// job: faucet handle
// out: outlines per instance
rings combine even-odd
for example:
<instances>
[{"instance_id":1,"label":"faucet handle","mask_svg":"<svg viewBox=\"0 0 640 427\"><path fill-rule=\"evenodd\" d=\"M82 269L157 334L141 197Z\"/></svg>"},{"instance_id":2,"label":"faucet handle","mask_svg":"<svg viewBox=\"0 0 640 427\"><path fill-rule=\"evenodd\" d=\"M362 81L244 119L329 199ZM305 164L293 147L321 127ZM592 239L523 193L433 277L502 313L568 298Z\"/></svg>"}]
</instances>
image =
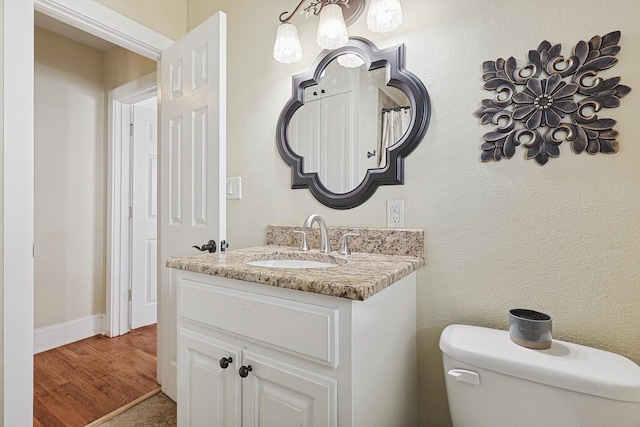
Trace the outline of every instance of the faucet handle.
<instances>
[{"instance_id":1,"label":"faucet handle","mask_svg":"<svg viewBox=\"0 0 640 427\"><path fill-rule=\"evenodd\" d=\"M307 239L307 235L306 231L300 231L294 230L293 232L297 234L301 234L301 243L299 249L301 251L309 251L310 249L308 245Z\"/></svg>"},{"instance_id":2,"label":"faucet handle","mask_svg":"<svg viewBox=\"0 0 640 427\"><path fill-rule=\"evenodd\" d=\"M352 254L348 246L348 236L358 236L361 234L351 232L343 234L342 239L341 250L340 248L339 254L344 255L348 255Z\"/></svg>"}]
</instances>

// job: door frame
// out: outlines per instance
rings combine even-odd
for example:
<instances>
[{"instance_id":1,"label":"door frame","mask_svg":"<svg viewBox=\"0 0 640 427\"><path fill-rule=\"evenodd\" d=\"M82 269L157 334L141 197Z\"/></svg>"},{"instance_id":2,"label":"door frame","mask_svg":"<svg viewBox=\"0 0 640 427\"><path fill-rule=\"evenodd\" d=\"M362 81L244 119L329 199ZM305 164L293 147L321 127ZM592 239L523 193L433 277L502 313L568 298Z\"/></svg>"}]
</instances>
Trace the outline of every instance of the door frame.
<instances>
[{"instance_id":1,"label":"door frame","mask_svg":"<svg viewBox=\"0 0 640 427\"><path fill-rule=\"evenodd\" d=\"M72 26L143 56L156 61L160 59L162 51L172 44L173 40L134 21L94 1L60 0L32 0L36 11ZM33 29L24 29L29 31Z\"/></svg>"},{"instance_id":2,"label":"door frame","mask_svg":"<svg viewBox=\"0 0 640 427\"><path fill-rule=\"evenodd\" d=\"M33 242L33 127L34 107L31 101L34 88L33 77L34 52L27 46L33 42L33 9L153 60L159 60L162 50L173 44L172 40L94 1L52 0L2 1L2 19L12 24L3 28L11 34L11 39L21 42L0 48L2 55L0 75L4 81L20 72L21 76L12 80L12 85L0 88L3 98L1 107L5 115L11 112L8 122L3 123L5 133L14 131L16 126L21 127L19 132L10 134L23 144L11 144L11 151L0 155L3 182L13 182L14 190L8 195L2 186L0 195L5 199L10 196L11 207L10 217L5 217L5 204L1 217L4 224L21 225L13 228L2 227L2 238L7 239L7 232L22 229L19 239L10 239L16 244L1 251L4 276L0 283L2 309L1 334L12 343L10 347L0 342L0 349L3 355L3 367L0 371L0 407L2 414L0 421L8 425L25 425L31 422L33 411L33 308L33 291L34 287L32 246ZM6 150L5 141L0 139L0 148ZM24 46L24 50L16 52L15 45ZM18 198L12 198L19 190L23 191ZM19 280L6 281L6 277ZM11 394L5 384L10 384ZM17 250L7 251L15 246Z\"/></svg>"},{"instance_id":3,"label":"door frame","mask_svg":"<svg viewBox=\"0 0 640 427\"><path fill-rule=\"evenodd\" d=\"M33 6L27 1L0 0L0 96L0 209L0 403L0 425L26 426L32 424L33 404L33 365L34 263L33 253L34 229L34 113Z\"/></svg>"},{"instance_id":4,"label":"door frame","mask_svg":"<svg viewBox=\"0 0 640 427\"><path fill-rule=\"evenodd\" d=\"M157 95L158 86L157 72L154 72L110 91L108 97L108 142L107 215L106 306L105 321L103 328L106 336L113 337L129 332L129 309L127 301L127 294L131 284L131 223L128 210L131 191L131 150L129 128L131 121L131 105Z\"/></svg>"}]
</instances>

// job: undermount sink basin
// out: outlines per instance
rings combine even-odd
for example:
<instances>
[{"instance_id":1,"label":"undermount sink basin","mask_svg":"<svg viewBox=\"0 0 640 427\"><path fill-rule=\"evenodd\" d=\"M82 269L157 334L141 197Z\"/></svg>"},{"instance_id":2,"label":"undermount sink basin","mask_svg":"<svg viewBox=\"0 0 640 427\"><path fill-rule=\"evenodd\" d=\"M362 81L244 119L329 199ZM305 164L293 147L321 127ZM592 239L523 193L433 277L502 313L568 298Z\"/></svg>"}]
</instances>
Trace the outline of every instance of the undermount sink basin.
<instances>
[{"instance_id":1,"label":"undermount sink basin","mask_svg":"<svg viewBox=\"0 0 640 427\"><path fill-rule=\"evenodd\" d=\"M290 269L313 268L329 268L338 266L338 264L311 260L299 259L269 259L265 260L249 261L247 264L260 267L283 268Z\"/></svg>"},{"instance_id":2,"label":"undermount sink basin","mask_svg":"<svg viewBox=\"0 0 640 427\"><path fill-rule=\"evenodd\" d=\"M267 252L259 254L255 254L244 261L248 266L279 269L323 269L337 267L347 264L348 261L344 258L329 254L314 252L287 251L281 252Z\"/></svg>"}]
</instances>

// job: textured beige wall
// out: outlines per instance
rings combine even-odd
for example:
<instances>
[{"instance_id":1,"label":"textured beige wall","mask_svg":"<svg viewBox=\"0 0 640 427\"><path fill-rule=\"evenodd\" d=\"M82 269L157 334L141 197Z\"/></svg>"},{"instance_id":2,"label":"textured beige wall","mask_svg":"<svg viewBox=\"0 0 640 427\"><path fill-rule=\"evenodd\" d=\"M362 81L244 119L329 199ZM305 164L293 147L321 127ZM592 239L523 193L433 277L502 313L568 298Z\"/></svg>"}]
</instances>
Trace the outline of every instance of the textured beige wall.
<instances>
[{"instance_id":1,"label":"textured beige wall","mask_svg":"<svg viewBox=\"0 0 640 427\"><path fill-rule=\"evenodd\" d=\"M185 0L94 0L99 3L145 26L174 40L176 40L186 33L186 7Z\"/></svg>"},{"instance_id":2,"label":"textured beige wall","mask_svg":"<svg viewBox=\"0 0 640 427\"><path fill-rule=\"evenodd\" d=\"M640 132L637 115L640 110L640 32L637 22L640 4L637 0L618 0L608 3L592 0L488 0L483 2L460 0L402 0L406 20L400 30L384 35L368 32L363 18L350 27L351 34L367 37L383 48L405 42L407 50L407 67L421 79L429 90L434 111L426 138L406 162L405 185L383 187L364 205L348 211L331 210L317 203L306 190L290 190L290 170L279 157L274 140L276 120L291 91L290 75L307 70L319 51L314 42L317 19L295 18L305 51L303 62L292 65L277 64L271 57L278 14L295 6L291 0L188 0L187 26L189 30L220 8L228 13L228 176L242 176L242 201L228 201L228 239L232 249L263 244L266 224L300 224L311 212L321 213L331 225L384 227L386 199L405 199L407 227L425 229L427 265L419 271L417 296L421 422L425 426L447 426L449 422L438 339L447 324L462 323L506 329L508 308L520 307L536 309L553 315L555 337L616 352L640 362ZM481 136L487 131L472 114L483 98L493 96L482 89L482 61L513 55L520 61L543 40L563 44L563 53L567 55L577 42L618 29L622 31L620 62L604 76L623 76L623 83L634 89L618 109L607 110L605 116L617 119L621 151L614 155L575 155L568 146L561 146L561 156L543 167L522 158L522 151L511 160L488 164L479 163Z\"/></svg>"},{"instance_id":3,"label":"textured beige wall","mask_svg":"<svg viewBox=\"0 0 640 427\"><path fill-rule=\"evenodd\" d=\"M83 318L103 312L104 266L104 221L105 217L104 194L104 101L102 52L36 27L35 32L35 292L34 300L36 328Z\"/></svg>"}]
</instances>

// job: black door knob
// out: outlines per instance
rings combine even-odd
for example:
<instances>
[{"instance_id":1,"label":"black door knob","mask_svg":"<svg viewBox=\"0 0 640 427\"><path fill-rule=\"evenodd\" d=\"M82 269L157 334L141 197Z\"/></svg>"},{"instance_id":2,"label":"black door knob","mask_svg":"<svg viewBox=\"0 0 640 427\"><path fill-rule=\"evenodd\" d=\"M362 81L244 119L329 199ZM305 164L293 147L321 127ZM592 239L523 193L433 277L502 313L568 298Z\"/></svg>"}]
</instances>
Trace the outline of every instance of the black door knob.
<instances>
[{"instance_id":1,"label":"black door knob","mask_svg":"<svg viewBox=\"0 0 640 427\"><path fill-rule=\"evenodd\" d=\"M197 249L202 252L207 251L210 253L212 253L216 252L217 248L216 242L213 240L209 240L209 242L205 244L201 247L193 245L192 247Z\"/></svg>"},{"instance_id":2,"label":"black door knob","mask_svg":"<svg viewBox=\"0 0 640 427\"><path fill-rule=\"evenodd\" d=\"M228 368L229 364L231 364L233 361L232 357L227 357L229 358L224 357L220 359L219 364L222 369L224 369Z\"/></svg>"},{"instance_id":3,"label":"black door knob","mask_svg":"<svg viewBox=\"0 0 640 427\"><path fill-rule=\"evenodd\" d=\"M240 377L245 378L248 376L249 372L253 371L252 370L252 366L250 365L246 366L241 366L239 370L239 373Z\"/></svg>"}]
</instances>

